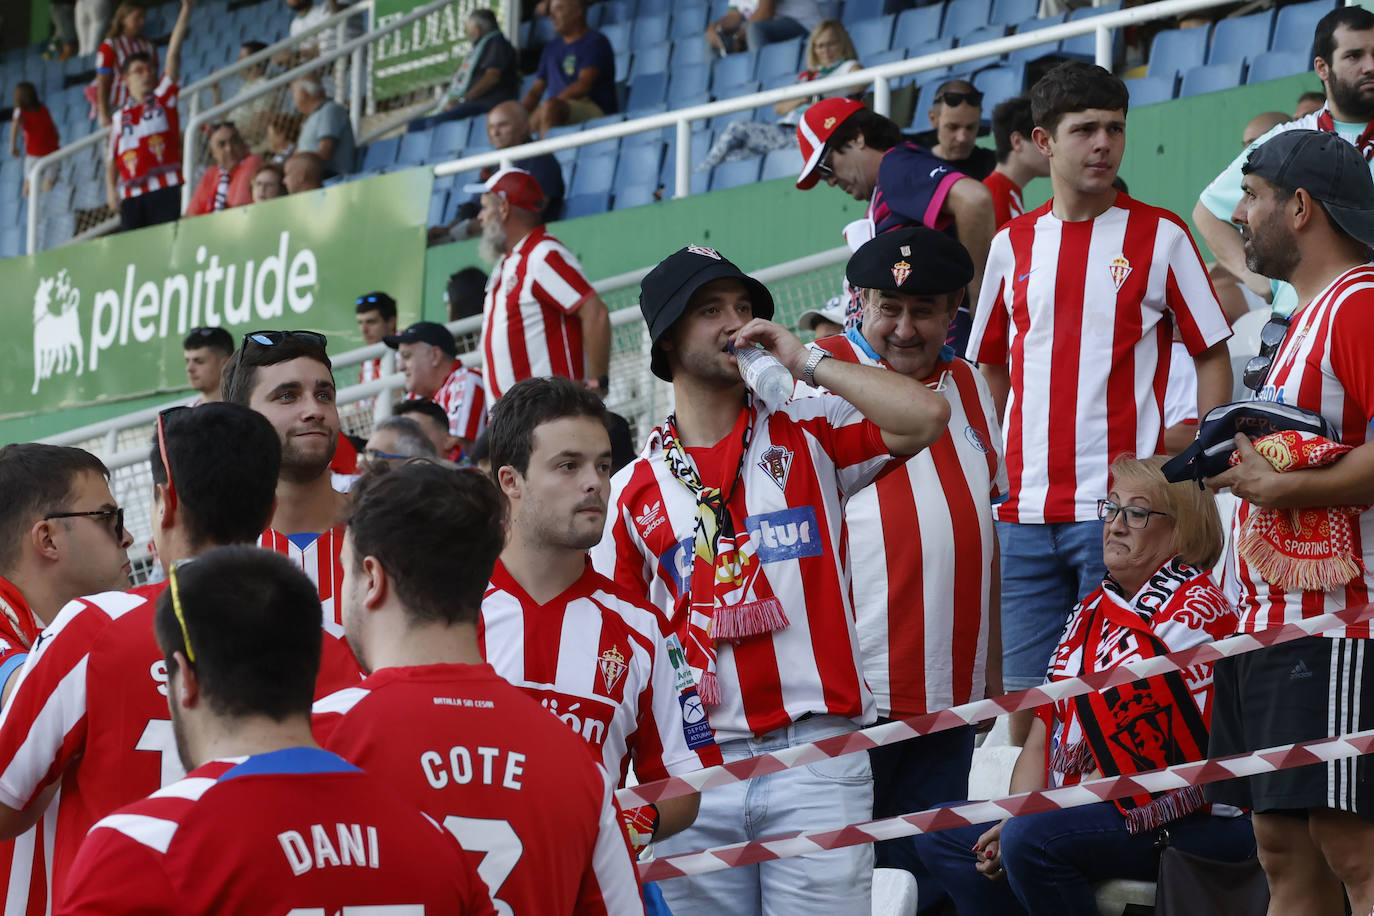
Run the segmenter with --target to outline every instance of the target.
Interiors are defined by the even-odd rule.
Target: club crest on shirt
[[[715,250],[709,247],[692,244],[686,247],[689,252],[716,260],[722,260],[722,256]]]
[[[912,268],[910,263],[905,260],[900,260],[892,265],[891,272],[895,283],[899,288],[903,285],[906,279],[910,276]]]
[[[624,674],[627,668],[626,657],[618,648],[613,646],[600,654],[599,661],[599,666],[608,695],[612,692],[615,685]]]
[[[1119,291],[1133,269],[1129,261],[1122,255],[1118,255],[1111,261],[1108,269],[1116,289]]]
[[[160,135],[154,135],[148,138],[148,144],[149,148],[159,162],[163,162],[166,146],[165,142]]]
[[[781,446],[773,445],[763,452],[758,464],[784,492],[793,458],[792,451]]]

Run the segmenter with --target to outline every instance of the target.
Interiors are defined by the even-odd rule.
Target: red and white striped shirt
[[[464,368],[460,361],[455,361],[449,374],[430,399],[444,409],[449,419],[449,434],[469,442],[475,441],[485,429],[487,417],[483,376],[474,369]],[[418,394],[407,393],[406,400],[420,399]]]
[[[984,698],[992,577],[1001,574],[994,566],[993,504],[1005,498],[1006,478],[1000,451],[1001,439],[990,392],[980,373],[964,360],[939,361],[927,382],[948,399],[952,413],[946,430],[934,444],[853,496],[846,507],[855,610],[865,677],[874,694],[880,716],[906,717]],[[836,335],[815,344],[843,361],[869,365],[886,365],[849,337]]]
[[[123,77],[123,63],[131,55],[137,53],[147,54],[150,58],[154,74],[159,66],[156,47],[150,40],[144,37],[129,38],[118,36],[104,39],[96,51],[97,73],[110,75],[112,80],[110,88],[109,111],[114,112],[123,107],[129,100],[129,92]]]
[[[360,365],[360,383],[363,383],[375,380],[381,377],[381,359],[364,360]]]
[[[874,697],[862,677],[847,563],[848,537],[844,515],[846,501],[893,464],[878,429],[842,398],[827,394],[792,400],[773,414],[760,406],[739,475],[728,505],[736,531],[734,557],[717,558],[722,568],[737,568],[735,597],[742,603],[777,598],[791,624],[769,633],[716,644],[721,703],[707,710],[717,742],[763,734],[813,713],[844,716],[860,726],[875,721]],[[616,475],[605,537],[591,553],[597,569],[668,615],[680,640],[688,629],[687,609],[674,613],[691,577],[696,498],[671,472],[665,462],[662,430],[654,430],[641,456]],[[730,437],[738,439],[755,411],[746,407]],[[708,473],[702,480],[708,486],[724,484]]]
[[[1374,338],[1374,267],[1362,265],[1343,273],[1307,304],[1294,312],[1285,339],[1274,357],[1272,368],[1257,397],[1319,412],[1332,424],[1339,442],[1356,447],[1369,442],[1374,412],[1374,355],[1369,347]],[[1363,573],[1347,585],[1328,591],[1284,591],[1267,583],[1239,557],[1235,557],[1242,632],[1255,632],[1369,602],[1374,586],[1374,510],[1367,510],[1352,521],[1353,552],[1362,559]],[[1254,509],[1251,504],[1241,499],[1233,525],[1233,540]],[[1352,630],[1349,636],[1369,638],[1371,629],[1367,622]]]
[[[59,899],[82,839],[97,819],[183,776],[167,706],[165,660],[153,637],[154,608],[165,582],[123,592],[107,592],[69,602],[33,645],[0,721],[0,802],[14,809],[25,809],[47,786],[63,781],[54,823],[49,823],[52,899]],[[20,903],[11,874],[9,912]]]
[[[277,552],[299,566],[316,586],[321,600],[322,623],[324,634],[320,669],[317,679],[315,695],[317,699],[348,687],[356,686],[364,676],[345,638],[342,617],[342,591],[343,573],[340,556],[346,528],[341,525],[330,529],[313,538],[302,548],[287,535],[270,528],[264,531],[258,541],[258,546]],[[312,536],[297,535],[301,540]]]
[[[503,678],[525,691],[589,743],[616,784],[623,782],[632,757],[639,781],[657,780],[722,762],[680,649],[674,655],[661,630],[663,622],[656,612],[587,565],[585,572],[571,587],[547,603],[537,604],[498,560],[482,604],[478,634],[484,657]]]
[[[179,86],[165,74],[150,96],[142,102],[131,100],[114,113],[110,134],[109,154],[116,163],[123,197],[128,200],[148,192],[180,185],[182,181],[181,166],[181,141],[178,110]]]
[[[1163,408],[1175,325],[1190,354],[1196,355],[1231,336],[1229,328],[1185,224],[1174,214],[1119,194],[1112,206],[1093,220],[1064,222],[1052,214],[1053,201],[1007,224],[993,239],[968,347],[968,357],[976,362],[1009,365],[1010,391],[1002,421],[1010,497],[998,507],[998,519],[1009,522],[1052,523],[1094,520],[1097,500],[1107,491],[1109,463],[1124,452],[1145,456],[1163,452]]]
[[[0,912],[7,916],[43,916],[48,910],[49,889],[46,864],[51,858],[51,841],[55,830],[60,793],[50,804],[43,818],[32,828],[12,841],[0,842]],[[39,624],[22,593],[9,581],[0,576],[0,668],[0,688],[12,677],[17,677],[29,649],[39,638]]]
[[[995,170],[983,179],[983,183],[991,193],[993,201],[995,224],[998,229],[1012,219],[1023,214],[1022,189],[1003,173]]]
[[[494,267],[487,284],[482,331],[486,393],[493,403],[517,381],[532,377],[560,376],[580,381],[586,377],[581,322],[574,313],[594,292],[575,256],[541,225],[530,232]]]
[[[509,914],[642,914],[637,878],[609,783],[601,767],[581,752],[582,741],[487,665],[438,664],[378,670],[357,687],[347,689],[315,703],[314,729],[320,744],[389,784],[429,816],[449,829],[473,856],[484,855],[494,866],[479,870],[496,905]]]

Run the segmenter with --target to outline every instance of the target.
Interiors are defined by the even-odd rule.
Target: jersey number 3
[[[499,892],[523,854],[523,844],[507,820],[473,818],[450,815],[443,820],[443,826],[456,837],[465,851],[483,854],[476,872],[487,887],[498,916],[513,916],[514,908],[498,897]]]

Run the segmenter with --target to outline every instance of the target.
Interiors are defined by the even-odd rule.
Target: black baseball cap
[[[959,241],[942,232],[922,226],[908,226],[879,234],[859,248],[851,257],[846,268],[846,276],[850,284],[857,288],[883,290],[919,295],[938,295],[964,289],[974,276],[974,265],[968,252]]]
[[[641,282],[640,308],[649,331],[651,347],[650,369],[658,378],[671,382],[671,375],[664,352],[657,346],[660,339],[684,313],[693,294],[701,287],[715,280],[731,278],[742,281],[749,290],[754,316],[767,319],[774,315],[774,300],[766,286],[748,275],[714,249],[699,245],[689,245],[664,258]]]
[[[417,343],[426,343],[439,348],[449,355],[456,357],[457,353],[456,343],[451,333],[441,324],[429,321],[420,321],[411,325],[399,334],[385,336],[382,341],[391,349],[397,349],[400,344]]]
[[[1276,135],[1253,151],[1242,168],[1243,173],[1256,175],[1275,185],[1292,190],[1301,188],[1323,205],[1333,221],[1344,231],[1367,247],[1374,247],[1374,181],[1364,158],[1353,145],[1334,133],[1309,130],[1289,130]]]

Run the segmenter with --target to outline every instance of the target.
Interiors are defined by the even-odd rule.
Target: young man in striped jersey
[[[242,345],[224,368],[223,398],[228,402],[248,407],[266,416],[281,440],[281,465],[276,487],[276,505],[270,523],[259,539],[259,545],[287,556],[317,585],[326,635],[320,671],[319,697],[357,683],[362,674],[344,638],[341,605],[342,570],[339,558],[349,497],[333,488],[330,467],[340,440],[340,422],[335,401],[336,389],[324,335],[315,332],[268,330],[246,333]]]
[[[585,742],[484,662],[477,631],[483,593],[505,538],[505,513],[501,493],[485,475],[415,460],[394,470],[366,475],[356,486],[344,550],[346,627],[370,677],[315,704],[315,732],[322,745],[389,783],[481,857],[476,866],[497,906],[506,914],[627,914],[644,912],[634,871],[606,773],[584,752]]]
[[[1104,571],[1096,499],[1107,490],[1108,465],[1119,454],[1150,455],[1163,452],[1163,400],[1169,376],[1172,338],[1177,331],[1196,365],[1198,416],[1230,398],[1231,374],[1226,343],[1230,330],[1184,222],[1170,212],[1135,201],[1112,186],[1124,153],[1128,96],[1124,83],[1102,68],[1086,63],[1065,63],[1051,71],[1031,89],[1035,143],[1049,160],[1054,197],[1040,208],[1010,221],[994,238],[966,355],[980,364],[1002,418],[1010,493],[997,511],[1002,570],[1004,684],[1010,692],[1042,683],[1049,657],[1071,608],[1099,584]],[[1014,718],[1013,741],[1023,741],[1031,716]]]
[[[43,831],[50,830],[52,899],[59,898],[80,842],[95,820],[183,776],[166,705],[167,673],[152,635],[154,604],[165,582],[123,591],[109,591],[70,601],[34,643],[0,720],[0,837],[16,837],[48,809],[55,808],[55,818],[44,818]],[[218,545],[253,542],[271,514],[280,455],[278,437],[264,418],[240,406],[216,403],[167,411],[159,421],[160,434],[149,455],[154,484],[152,541],[167,569]],[[44,901],[42,882],[26,891],[30,904]],[[7,912],[23,913],[24,901],[10,896]],[[56,803],[46,793],[60,783]]]
[[[653,604],[681,643],[711,728],[726,760],[737,760],[853,731],[875,720],[874,698],[863,677],[850,595],[845,510],[847,500],[885,471],[939,439],[951,414],[947,400],[906,375],[829,358],[772,321],[774,302],[767,288],[710,248],[694,244],[667,257],[643,280],[640,301],[652,343],[651,371],[674,386],[675,413],[651,433],[644,453],[615,476],[612,512],[594,558],[598,569]],[[704,793],[695,825],[655,847],[660,856],[785,833],[864,822],[873,814],[872,778],[867,754],[852,754]],[[674,915],[867,912],[873,862],[872,847],[863,845],[662,883]],[[762,343],[796,378],[832,392],[772,407],[749,395],[730,347],[747,347]]]
[[[1356,148],[1334,133],[1296,130],[1275,135],[1252,152],[1244,169],[1243,196],[1232,217],[1240,226],[1248,270],[1292,284],[1299,304],[1284,329],[1279,318],[1272,329],[1283,332],[1280,343],[1269,344],[1247,365],[1243,381],[1258,397],[1322,413],[1336,431],[1336,441],[1353,449],[1328,466],[1279,473],[1241,436],[1236,436],[1241,464],[1207,482],[1216,489],[1228,487],[1240,499],[1228,567],[1235,572],[1242,632],[1255,632],[1369,602],[1374,579],[1374,444],[1370,440],[1374,409],[1374,269],[1367,261],[1374,240],[1374,180]],[[1253,809],[1255,834],[1271,891],[1270,914],[1339,915],[1344,909],[1342,882],[1354,914],[1374,909],[1374,759],[1362,757],[1243,778],[1208,789],[1208,799]],[[1217,663],[1210,755],[1220,756],[1374,728],[1374,680],[1369,667],[1369,624],[1359,624],[1348,639],[1306,638]],[[1267,582],[1256,554],[1241,546],[1240,532],[1260,530],[1262,512],[1353,506],[1365,509],[1349,517],[1350,551],[1358,571],[1328,577],[1329,588],[1301,590]],[[1278,546],[1284,563],[1312,567],[1311,554],[1284,548]],[[1323,546],[1299,533],[1300,546]]]

